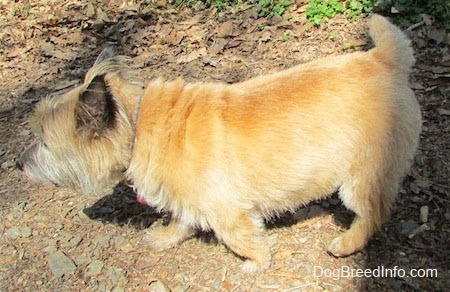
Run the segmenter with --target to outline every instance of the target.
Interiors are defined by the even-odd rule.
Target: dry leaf
[[[270,31],[266,30],[262,33],[262,34],[260,38],[259,39],[260,42],[266,42],[271,40],[272,38],[272,33]]]
[[[175,45],[180,44],[183,39],[186,35],[187,34],[181,31],[178,31],[174,29],[169,34],[165,39],[166,42],[170,44]]]
[[[217,32],[217,37],[222,38],[224,38],[229,37],[233,35],[233,24],[231,21],[227,21],[227,22],[222,23]]]
[[[428,37],[432,40],[434,40],[437,44],[441,44],[442,43],[446,40],[447,34],[445,30],[443,29],[433,29],[428,32]]]
[[[188,63],[202,56],[206,56],[207,55],[206,50],[204,47],[197,50],[193,51],[186,55],[182,56],[177,60],[177,64],[184,63]]]
[[[44,56],[49,56],[49,57],[53,56],[55,50],[55,46],[53,44],[44,41],[44,42],[41,43],[40,48]]]
[[[445,109],[441,108],[438,108],[438,113],[441,115],[448,115],[446,116],[450,115],[450,110]]]

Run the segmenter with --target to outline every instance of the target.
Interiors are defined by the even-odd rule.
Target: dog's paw
[[[270,261],[265,262],[263,263],[259,263],[252,260],[244,260],[246,261],[242,264],[241,268],[243,272],[250,274],[260,273],[268,269],[270,265]]]
[[[340,236],[338,237],[333,239],[329,245],[328,248],[328,252],[334,256],[337,257],[341,257],[345,255],[345,248],[343,248],[342,237]]]
[[[272,258],[271,254],[269,250],[260,250],[260,253],[256,256],[251,259],[249,259],[249,258],[245,260],[241,267],[243,272],[248,273],[259,273],[263,272],[269,268],[271,263],[271,258]]]
[[[328,252],[332,254],[333,256],[338,257],[344,257],[349,255],[355,252],[361,248],[352,240],[351,235],[351,233],[345,233],[341,235],[332,240],[328,247]]]
[[[167,227],[159,227],[149,230],[143,237],[141,243],[145,245],[150,249],[154,251],[163,251],[175,247],[180,241],[178,237],[168,236]]]
[[[175,247],[177,245],[186,239],[194,235],[195,234],[195,230],[191,228],[176,221],[172,221],[168,226],[161,226],[151,229],[144,235],[142,239],[142,243],[148,246],[152,250],[157,251],[161,251]]]

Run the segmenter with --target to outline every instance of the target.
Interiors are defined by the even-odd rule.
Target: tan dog
[[[107,52],[103,53],[86,76],[84,84],[59,98],[43,101],[38,107],[36,117],[40,140],[24,153],[17,165],[31,177],[64,186],[80,189],[85,193],[98,193],[125,177],[133,182],[141,199],[158,208],[173,213],[169,226],[149,230],[150,247],[160,250],[172,247],[194,234],[197,229],[214,231],[217,237],[237,254],[248,259],[244,264],[244,271],[263,270],[270,265],[271,253],[263,233],[265,219],[297,208],[312,200],[325,197],[338,190],[343,203],[357,214],[351,228],[330,243],[329,251],[336,256],[345,256],[363,248],[370,237],[388,217],[393,200],[418,144],[421,121],[419,106],[408,84],[408,78],[414,59],[410,43],[399,29],[380,16],[373,16],[370,21],[370,33],[376,45],[373,50],[317,60],[277,73],[259,77],[233,85],[156,80],[149,83],[144,90],[134,74],[125,66],[123,57],[110,58]]]

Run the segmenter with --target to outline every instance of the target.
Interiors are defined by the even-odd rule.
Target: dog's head
[[[83,84],[61,96],[45,99],[38,104],[33,121],[33,126],[38,138],[36,142],[27,149],[17,163],[17,167],[25,172],[30,178],[82,191],[84,193],[102,193],[123,178],[123,172],[127,167],[131,156],[134,133],[133,124],[133,114],[134,108],[143,93],[143,85],[127,66],[125,57],[113,57],[110,50],[105,50],[98,58],[94,65],[86,75]]]

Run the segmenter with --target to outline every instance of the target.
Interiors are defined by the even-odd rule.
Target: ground
[[[232,83],[248,79],[259,74],[276,71],[324,56],[345,54],[370,48],[371,44],[367,34],[366,19],[349,20],[342,16],[327,21],[319,29],[307,23],[304,14],[307,1],[296,1],[283,17],[258,18],[256,6],[243,5],[222,13],[198,4],[191,8],[173,6],[165,1],[134,1],[140,3],[120,9],[121,1],[54,0],[42,1],[0,1],[1,76],[0,101],[0,221],[0,291],[258,291],[359,291],[426,290],[442,291],[450,285],[450,206],[449,183],[450,157],[450,69],[449,34],[425,15],[425,22],[407,31],[413,42],[417,60],[410,80],[422,109],[424,122],[420,145],[410,174],[406,177],[396,202],[392,217],[362,251],[345,258],[334,258],[326,253],[326,248],[331,239],[348,227],[353,215],[342,206],[336,195],[327,200],[315,202],[297,211],[267,223],[267,236],[272,245],[273,261],[269,271],[254,275],[243,274],[240,270],[242,260],[216,241],[212,234],[202,234],[169,251],[156,253],[148,250],[140,243],[147,229],[167,221],[168,214],[158,214],[149,207],[138,204],[132,190],[119,184],[112,194],[102,197],[89,197],[64,189],[29,181],[15,167],[15,162],[21,153],[34,139],[29,122],[35,103],[47,96],[54,97],[78,84],[102,48],[112,44],[122,53],[132,57],[132,66],[147,78],[165,77],[169,79],[181,76],[189,81],[204,80]],[[358,271],[372,272],[373,276],[362,277],[354,274]],[[383,269],[390,269],[386,277],[375,274]],[[419,272],[419,278],[410,273]]]

